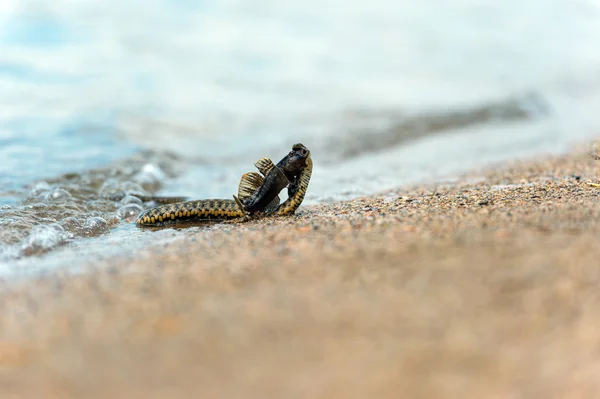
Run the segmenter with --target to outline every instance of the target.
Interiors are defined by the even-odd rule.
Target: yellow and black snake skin
[[[298,183],[297,187],[290,187],[289,198],[273,213],[277,215],[290,215],[294,214],[303,201],[307,191],[312,174],[313,163],[310,157],[307,160],[307,166],[301,173],[298,179]]]
[[[206,200],[198,200],[174,203],[168,203],[146,210],[140,215],[136,221],[137,226],[159,226],[169,222],[191,222],[218,221],[229,220],[247,217],[247,213],[243,211],[235,200],[221,199],[208,199]],[[313,164],[310,155],[306,158],[306,166],[299,174],[297,180],[288,187],[288,199],[282,204],[278,206],[276,210],[267,215],[290,215],[294,214],[303,201],[311,178]],[[166,202],[169,197],[161,197],[161,200]]]
[[[244,217],[245,215],[234,200],[218,199],[198,200],[161,205],[147,210],[140,215],[135,224],[145,226],[158,225],[164,222],[173,221],[195,221],[226,220]]]

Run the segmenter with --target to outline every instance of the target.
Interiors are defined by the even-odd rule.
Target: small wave
[[[22,202],[17,205],[7,205],[0,208],[0,259],[12,259],[43,254],[59,246],[81,237],[96,237],[104,234],[120,223],[131,223],[143,210],[141,196],[147,196],[159,189],[165,183],[166,179],[173,176],[178,161],[173,156],[146,152],[124,160],[105,168],[91,170],[80,173],[70,173],[51,179],[36,182],[23,196]]]
[[[411,116],[394,113],[384,115],[380,112],[375,115],[363,114],[364,119],[363,126],[356,127],[356,121],[351,121],[355,126],[345,130],[343,139],[338,136],[329,142],[327,146],[332,149],[333,156],[339,159],[347,159],[356,157],[363,154],[381,151],[434,135],[470,126],[486,124],[496,124],[523,121],[541,117],[550,113],[549,107],[543,97],[535,92],[526,95],[470,108],[439,112],[428,112]],[[376,127],[368,123],[370,119],[378,122]]]

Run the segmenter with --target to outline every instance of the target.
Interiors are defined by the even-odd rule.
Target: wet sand
[[[105,266],[80,277],[65,274],[19,283],[4,283],[1,296],[0,397],[7,398],[405,398],[588,398],[600,396],[600,189],[591,189],[583,183],[600,175],[600,163],[591,159],[583,149],[568,155],[507,164],[497,169],[470,173],[453,182],[411,188],[340,204],[303,207],[296,217],[190,229],[185,239],[139,252],[134,262],[110,258]]]

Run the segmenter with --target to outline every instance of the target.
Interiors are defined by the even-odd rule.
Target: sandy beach
[[[591,398],[600,396],[600,244],[600,191],[584,184],[600,175],[600,166],[583,147],[567,155],[515,162],[465,175],[455,181],[405,189],[343,203],[302,208],[295,217],[216,225],[201,229],[191,228],[184,239],[137,253],[135,262],[107,258],[106,265],[83,275],[60,274],[18,283],[4,281],[1,295],[0,390],[1,398],[346,398]]]

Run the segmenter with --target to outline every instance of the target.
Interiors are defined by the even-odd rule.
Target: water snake
[[[291,215],[298,209],[306,194],[312,173],[312,161],[310,152],[303,144],[295,144],[290,152],[276,165],[268,158],[263,158],[254,164],[260,173],[250,172],[243,175],[238,188],[238,194],[233,200],[225,199],[211,199],[169,203],[169,197],[158,197],[163,204],[147,210],[140,214],[135,223],[139,226],[158,226],[170,222],[196,222],[230,220],[260,215]],[[281,205],[278,193],[288,186],[288,199]]]

